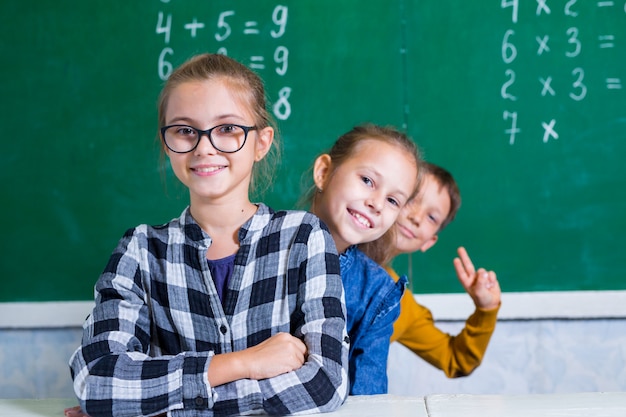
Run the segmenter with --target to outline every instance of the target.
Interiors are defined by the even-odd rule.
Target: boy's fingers
[[[457,251],[457,252],[465,270],[468,275],[473,276],[475,273],[475,268],[465,248],[463,247],[459,247]]]
[[[472,284],[474,277],[473,275],[469,275],[463,263],[463,261],[459,258],[454,258],[453,262],[456,272],[458,278],[465,289],[467,290]]]
[[[497,288],[498,291],[500,291],[499,284],[495,272],[491,271],[489,271],[489,278],[492,283],[493,283],[492,287],[495,288]]]
[[[483,284],[486,288],[490,290],[498,285],[498,284],[495,272],[491,271],[487,271],[481,268],[478,272],[479,274],[482,278]]]
[[[477,272],[478,277],[479,275],[480,284],[486,288],[486,289],[490,289],[492,288],[494,283],[493,278],[484,268],[480,268]]]

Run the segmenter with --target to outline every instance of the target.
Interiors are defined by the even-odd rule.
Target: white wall
[[[399,395],[416,395],[465,393],[470,394],[518,394],[541,393],[564,393],[598,391],[626,391],[626,319],[594,319],[590,320],[536,320],[499,322],[482,364],[468,377],[449,379],[440,371],[421,360],[406,348],[396,343],[392,344],[388,366],[390,392]],[[459,322],[441,323],[440,327],[452,334],[456,333],[463,323]]]
[[[483,363],[471,376],[450,380],[440,371],[427,364],[398,344],[392,344],[388,366],[390,393],[420,396],[439,393],[502,394],[557,393],[592,391],[626,391],[626,291],[599,292],[504,294],[500,318]],[[68,363],[69,357],[80,342],[82,322],[93,305],[88,302],[64,303],[0,303],[0,398],[44,398],[73,396]],[[473,308],[466,294],[417,296],[419,301],[431,308],[439,326],[454,335]]]
[[[63,329],[46,328],[40,329],[30,328],[28,329],[0,329],[0,398],[65,398],[74,397],[68,363],[70,355],[79,344],[82,332],[80,328]]]
[[[626,391],[626,291],[565,293],[553,292],[503,294],[503,302],[497,326],[482,364],[470,376],[453,379],[446,378],[442,372],[421,360],[407,349],[395,342],[391,347],[388,366],[390,393],[402,395],[422,395],[446,393],[493,394],[563,393],[591,391]],[[446,319],[437,323],[441,329],[454,335],[464,326],[464,320],[473,309],[466,295],[450,296],[416,296],[418,300],[431,308],[435,317]]]

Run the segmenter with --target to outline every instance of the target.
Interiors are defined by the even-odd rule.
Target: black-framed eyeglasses
[[[176,153],[187,153],[193,151],[198,145],[202,137],[206,135],[214,148],[219,151],[225,153],[234,153],[240,150],[245,144],[249,130],[256,130],[257,126],[245,126],[234,124],[221,124],[213,127],[207,130],[203,130],[187,125],[177,124],[161,127],[160,131],[162,138],[167,148]]]

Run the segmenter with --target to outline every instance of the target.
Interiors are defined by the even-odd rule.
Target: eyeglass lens
[[[247,135],[247,129],[242,126],[231,124],[222,124],[214,127],[208,130],[202,131],[189,125],[173,125],[168,127],[163,130],[163,134],[166,145],[174,152],[183,153],[189,152],[195,149],[201,139],[201,135],[207,134],[212,145],[216,150],[227,153],[231,153],[236,152],[242,148],[245,142]]]

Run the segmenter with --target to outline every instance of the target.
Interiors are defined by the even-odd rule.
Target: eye
[[[390,204],[391,204],[397,207],[400,207],[401,203],[396,199],[392,197],[387,198],[387,200]]]
[[[373,187],[374,184],[372,180],[368,177],[362,176],[361,179],[364,184],[370,187]]]
[[[195,129],[189,126],[179,126],[176,130],[176,134],[180,135],[181,136],[194,136],[197,134],[196,133]]]
[[[431,214],[428,214],[428,218],[431,222],[435,224],[439,224],[439,221],[437,217]]]
[[[218,130],[220,134],[227,135],[233,135],[237,134],[242,131],[241,130],[237,125],[231,124],[226,124],[219,126]]]

